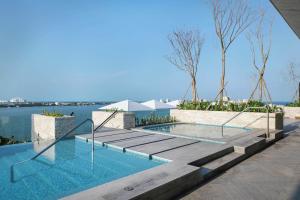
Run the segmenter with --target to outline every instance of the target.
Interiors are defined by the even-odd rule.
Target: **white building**
[[[126,100],[122,101],[115,103],[99,108],[99,109],[104,110],[111,109],[115,109],[123,111],[153,111],[153,109],[151,108],[136,102],[129,100]]]
[[[19,97],[15,97],[11,99],[10,98],[9,102],[14,103],[24,103],[27,101]]]
[[[6,100],[0,100],[0,104],[5,104],[9,102]]]
[[[151,100],[149,101],[143,102],[142,105],[149,107],[156,110],[157,109],[169,109],[174,108],[176,107],[162,102],[161,101]]]

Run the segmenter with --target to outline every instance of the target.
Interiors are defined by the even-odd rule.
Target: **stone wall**
[[[132,112],[118,112],[115,116],[114,118],[113,118],[104,125],[104,127],[114,128],[123,129],[127,129],[134,128],[135,126],[135,114]],[[92,119],[94,122],[96,127],[99,125],[112,114],[112,112],[100,111],[93,111],[92,114]]]
[[[300,118],[300,107],[289,107],[285,106],[284,108],[283,106],[284,116],[285,117],[290,118],[294,118],[293,119],[297,117],[298,118]]]
[[[188,110],[170,109],[170,115],[180,122],[205,124],[220,125],[222,124],[237,114],[239,113],[237,112],[213,111]],[[267,126],[267,113],[245,112],[225,125],[227,126],[244,127],[255,128],[260,128],[265,129]],[[270,113],[269,115],[270,119],[269,124],[270,129],[283,129],[283,117],[281,113]]]
[[[47,116],[39,114],[32,114],[32,119],[31,136],[33,139],[38,137],[43,140],[48,140],[57,138],[64,134],[73,128],[75,124],[75,117],[73,116],[55,117]]]

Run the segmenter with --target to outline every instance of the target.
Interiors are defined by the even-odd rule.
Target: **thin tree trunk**
[[[226,73],[225,68],[226,62],[225,57],[226,59],[225,51],[226,50],[222,49],[222,74],[220,82],[220,91],[221,89],[220,98],[220,103],[221,107],[223,104],[224,88],[225,90],[224,86],[225,88],[225,71]]]
[[[196,81],[196,77],[192,76],[191,77],[192,81],[191,86],[192,84],[192,96],[193,102],[196,102],[197,100],[197,96]]]

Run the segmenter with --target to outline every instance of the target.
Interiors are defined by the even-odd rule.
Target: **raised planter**
[[[217,111],[212,111],[190,110],[186,110],[170,109],[170,115],[180,122],[193,123],[207,124],[216,125],[221,125],[228,120],[237,114],[239,112]],[[245,112],[225,125],[228,126],[241,127],[256,128],[265,129],[267,126],[267,113],[249,112]],[[269,113],[269,125],[270,129],[279,129],[279,130],[283,129],[283,117],[282,113]]]
[[[291,107],[285,106],[284,108],[283,106],[284,116],[284,117],[296,119],[294,118],[300,118],[300,107]]]
[[[134,128],[135,126],[135,113],[131,112],[118,112],[115,116],[115,117],[108,121],[104,126],[105,127],[123,129],[127,129]],[[92,114],[92,118],[95,124],[95,127],[99,126],[100,124],[112,114],[112,112],[102,111],[93,111]]]
[[[38,138],[42,140],[46,140],[55,139],[66,133],[66,132],[70,130],[74,127],[75,123],[75,116],[71,116],[55,117],[38,114],[32,114],[32,118],[31,137],[34,138]]]

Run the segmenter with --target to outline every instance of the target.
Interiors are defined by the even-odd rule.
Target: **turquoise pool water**
[[[235,136],[235,135],[240,134],[245,134],[250,131],[250,129],[244,128],[225,126],[224,127],[223,134],[222,136],[221,126],[215,125],[198,124],[192,123],[175,123],[173,124],[163,124],[151,126],[144,127],[143,129],[162,133],[181,136],[195,138],[200,138],[217,139]]]
[[[46,145],[23,144],[19,145],[13,145],[5,147],[0,147],[0,199],[12,199],[16,200],[21,199],[56,199],[99,185],[154,167],[163,164],[163,161],[151,160],[138,154],[128,153],[124,153],[117,149],[103,147],[99,145],[95,146],[94,160],[92,163],[91,144],[78,139],[68,139],[60,142],[44,154],[35,160],[19,165],[14,168],[14,182],[11,182],[10,165],[19,161],[29,158]]]

